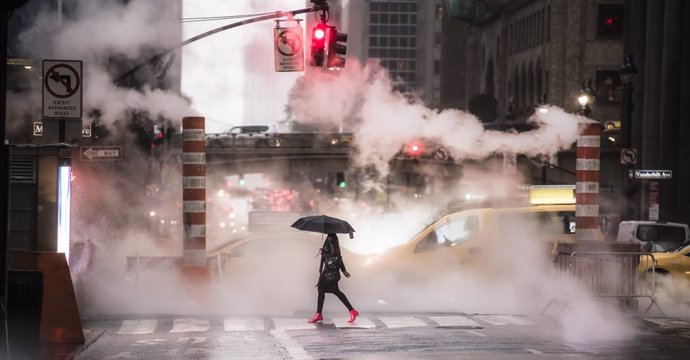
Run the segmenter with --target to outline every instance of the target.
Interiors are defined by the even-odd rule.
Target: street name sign
[[[276,72],[289,72],[304,71],[304,59],[303,36],[303,30],[301,26],[291,26],[282,28],[278,27],[274,29],[275,56],[275,68]]]
[[[651,180],[668,179],[672,179],[672,170],[634,170],[634,179],[640,179],[644,180],[648,179]]]
[[[43,118],[68,119],[82,119],[82,93],[83,85],[82,71],[83,65],[82,61],[74,60],[43,60]]]
[[[87,147],[80,147],[80,159],[83,161],[117,161],[122,160],[122,146],[89,146]]]

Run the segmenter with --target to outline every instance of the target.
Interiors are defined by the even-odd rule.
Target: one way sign
[[[89,147],[80,147],[80,159],[83,161],[117,161],[122,160],[122,146],[91,146]]]

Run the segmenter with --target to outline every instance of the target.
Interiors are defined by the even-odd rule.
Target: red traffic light
[[[325,60],[326,54],[326,47],[325,49],[327,32],[328,25],[324,23],[319,23],[314,26],[312,30],[311,49],[311,54],[310,65],[312,66],[321,67]]]
[[[415,157],[420,155],[424,152],[424,148],[422,144],[418,143],[412,143],[408,145],[406,150],[408,154]]]

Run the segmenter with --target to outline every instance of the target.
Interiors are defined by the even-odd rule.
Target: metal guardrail
[[[555,295],[542,311],[542,315],[552,304],[563,310],[569,305],[571,299],[586,296],[605,298],[616,298],[627,301],[640,298],[648,298],[651,302],[644,311],[645,315],[654,305],[664,317],[665,316],[656,299],[655,269],[656,261],[653,254],[641,252],[580,252],[576,251],[571,253],[555,253],[554,262],[558,270],[554,284]],[[641,272],[639,266],[642,262],[651,265],[647,270]]]

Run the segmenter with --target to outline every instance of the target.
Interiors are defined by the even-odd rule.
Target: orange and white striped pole
[[[183,118],[183,207],[183,222],[184,228],[183,251],[183,265],[206,265],[206,160],[205,137],[205,117],[192,116]]]
[[[600,158],[600,147],[601,131],[599,122],[589,122],[584,124],[584,130],[577,140],[576,155],[576,241],[597,240],[601,240],[601,232],[599,226],[599,192]]]

